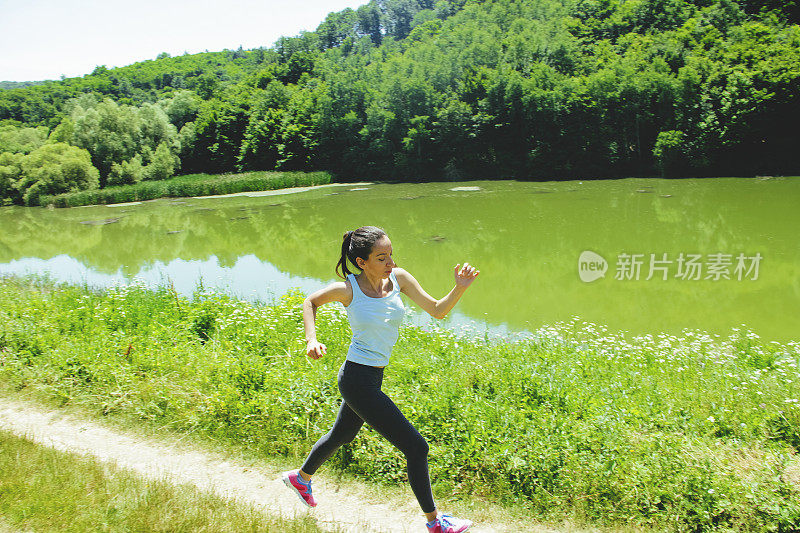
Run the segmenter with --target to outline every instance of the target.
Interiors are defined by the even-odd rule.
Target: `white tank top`
[[[392,349],[399,336],[399,327],[403,320],[405,309],[400,296],[399,285],[393,271],[388,275],[392,283],[392,290],[387,296],[380,298],[373,298],[365,295],[360,288],[354,274],[349,274],[348,278],[351,284],[353,295],[351,303],[346,307],[346,311],[353,335],[346,359],[358,363],[370,366],[384,366],[388,365]]]

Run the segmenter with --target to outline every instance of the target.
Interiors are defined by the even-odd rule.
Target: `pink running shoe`
[[[468,530],[473,525],[471,521],[462,519],[459,519],[446,514],[439,514],[433,524],[429,523],[427,524],[428,532],[433,533],[461,533]]]
[[[299,470],[295,470],[291,471],[285,472],[282,475],[283,482],[298,495],[305,505],[310,507],[314,507],[317,505],[312,494],[311,481],[305,482],[299,475]]]

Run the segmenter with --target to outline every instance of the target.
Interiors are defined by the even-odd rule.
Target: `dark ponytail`
[[[364,226],[352,231],[344,232],[340,258],[336,266],[335,271],[341,278],[345,279],[351,272],[347,264],[348,260],[354,267],[359,268],[355,259],[360,258],[367,260],[376,241],[387,234],[380,228],[373,226]]]
[[[351,273],[351,272],[347,266],[347,256],[352,238],[353,231],[346,231],[343,236],[343,240],[340,257],[339,261],[336,266],[335,271],[340,277],[344,278]],[[342,271],[340,274],[340,266]]]

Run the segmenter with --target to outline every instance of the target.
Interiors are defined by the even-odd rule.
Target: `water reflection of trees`
[[[792,272],[800,259],[792,231],[798,221],[793,206],[798,182],[667,181],[657,180],[653,193],[638,193],[635,183],[620,181],[546,184],[551,194],[537,194],[542,185],[503,182],[486,185],[489,192],[459,193],[448,191],[452,184],[393,185],[329,195],[323,189],[300,196],[173,201],[162,200],[124,208],[101,207],[50,211],[42,209],[12,209],[0,211],[0,261],[67,254],[100,272],[134,274],[157,262],[168,263],[174,259],[205,260],[215,255],[222,266],[233,266],[239,257],[252,254],[290,275],[331,280],[343,230],[369,223],[384,226],[392,238],[397,263],[413,272],[433,294],[444,294],[452,285],[452,266],[466,259],[482,268],[482,277],[458,308],[468,316],[521,327],[565,319],[573,315],[636,331],[658,324],[660,329],[674,329],[676,325],[698,323],[698,327],[724,330],[732,319],[777,330],[769,321],[786,321],[775,314],[800,311],[785,299],[800,300]],[[680,253],[760,253],[766,257],[759,282],[613,281],[617,253],[668,253],[673,260]],[[583,250],[593,250],[610,261],[606,279],[590,285],[578,281],[577,258]],[[80,221],[109,218],[111,211],[120,221],[102,226],[86,226]]]

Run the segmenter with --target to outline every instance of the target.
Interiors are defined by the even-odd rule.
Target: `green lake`
[[[391,237],[396,263],[414,274],[428,292],[440,298],[453,286],[453,265],[466,260],[481,269],[481,275],[456,308],[451,324],[503,332],[529,331],[574,318],[635,334],[680,333],[685,328],[727,336],[743,324],[768,341],[800,340],[800,178],[635,179],[525,183],[510,181],[410,184],[338,184],[290,194],[259,194],[217,198],[164,199],[137,204],[61,209],[7,207],[0,209],[0,273],[49,272],[54,279],[104,286],[139,279],[152,284],[172,282],[180,292],[190,295],[199,282],[249,299],[268,300],[294,287],[308,293],[333,279],[343,231],[367,224],[382,226]]]

